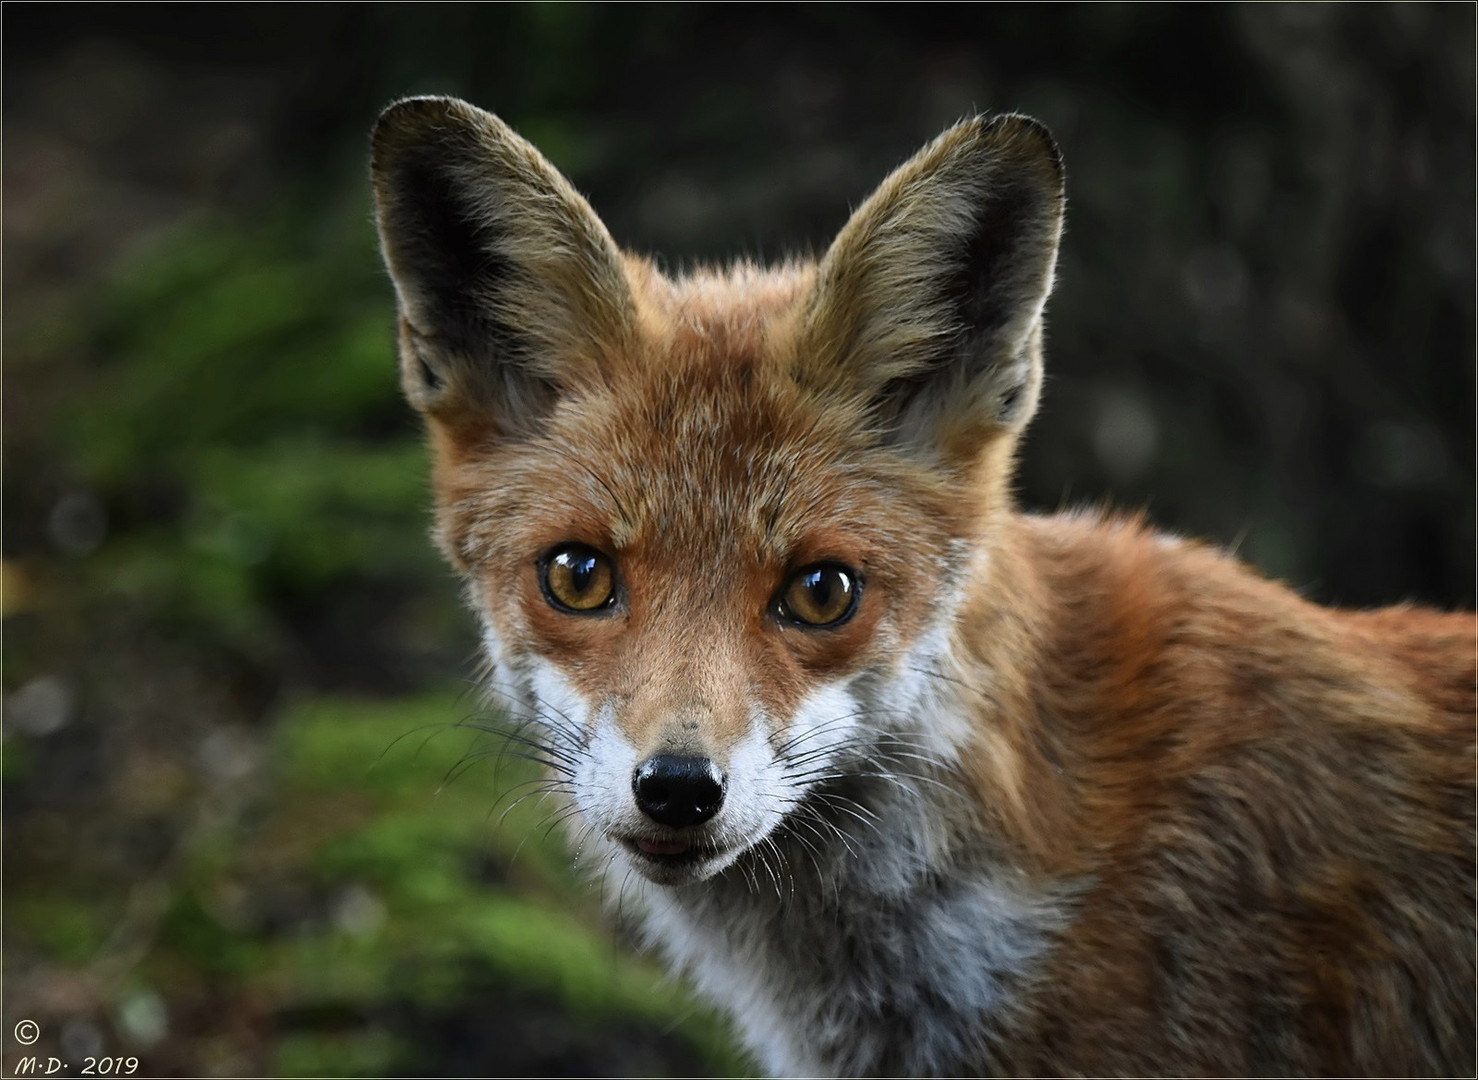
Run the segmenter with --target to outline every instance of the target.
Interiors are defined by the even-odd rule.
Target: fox
[[[457,98],[417,96],[391,104],[373,127],[370,173],[381,249],[397,302],[400,383],[427,431],[437,541],[479,622],[489,692],[546,767],[576,854],[669,968],[727,1015],[758,1067],[774,1075],[1474,1075],[1474,616],[1406,605],[1367,612],[1320,607],[1209,544],[1154,531],[1142,516],[1019,510],[1011,486],[1017,447],[1042,395],[1044,322],[1067,205],[1062,154],[1045,125],[1022,114],[974,115],[950,127],[889,175],[817,258],[662,271],[652,259],[623,251],[573,184],[503,120]]]

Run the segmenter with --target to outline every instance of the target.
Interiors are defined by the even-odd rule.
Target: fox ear
[[[531,431],[550,407],[559,388],[585,375],[603,351],[617,347],[631,325],[631,297],[618,250],[588,204],[537,150],[496,117],[457,99],[424,97],[399,101],[381,115],[373,132],[372,175],[381,247],[399,300],[402,383],[410,403],[466,439]]]
[[[967,120],[947,131],[893,173],[850,219],[822,260],[802,331],[799,374],[803,381],[865,397],[875,422],[903,441],[929,441],[950,456],[969,453],[990,433],[1021,430],[1034,412],[1042,375],[1040,347],[1042,312],[1052,284],[1064,205],[1063,172],[1057,147],[1044,126],[1022,115]]]

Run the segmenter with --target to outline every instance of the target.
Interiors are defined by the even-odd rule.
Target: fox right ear
[[[1063,172],[1057,147],[1043,125],[1021,115],[973,118],[954,126],[897,169],[852,216],[820,263],[811,303],[804,317],[798,375],[809,384],[839,390],[865,402],[874,423],[899,442],[923,446],[952,460],[969,460],[985,443],[1020,432],[1034,412],[1042,375],[1040,348],[1042,311],[1051,288],[1063,215]]]
[[[603,353],[619,347],[631,325],[631,297],[618,250],[589,205],[536,149],[495,116],[454,98],[423,97],[399,101],[381,115],[373,132],[372,175],[381,248],[399,301],[402,384],[411,403],[464,442],[531,431],[550,407],[559,388],[587,376]]]

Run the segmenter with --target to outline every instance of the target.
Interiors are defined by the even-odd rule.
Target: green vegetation
[[[444,577],[425,538],[425,458],[395,382],[392,309],[367,221],[341,218],[308,230],[298,214],[255,232],[215,223],[171,235],[104,286],[94,311],[96,364],[83,389],[65,402],[58,421],[76,474],[133,525],[86,566],[104,587],[150,603],[185,626],[250,650],[270,646],[283,595],[305,597],[364,574],[439,583]],[[162,515],[149,502],[163,498],[175,504]]]

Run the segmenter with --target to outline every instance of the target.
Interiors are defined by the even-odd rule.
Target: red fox
[[[968,119],[946,131],[881,183],[818,261],[699,270],[674,278],[618,248],[588,204],[534,148],[496,117],[452,98],[414,98],[390,106],[374,130],[372,171],[382,249],[398,298],[402,386],[430,431],[439,547],[466,581],[499,697],[521,718],[574,815],[573,845],[640,914],[649,943],[729,1015],[762,1068],[776,1075],[1181,1074],[1474,1074],[1474,617],[1405,607],[1364,613],[1321,609],[1207,546],[1154,533],[1136,518],[1021,513],[1011,495],[1014,446],[1039,403],[1043,323],[1064,215],[1064,166],[1048,130],[1020,114]]]

